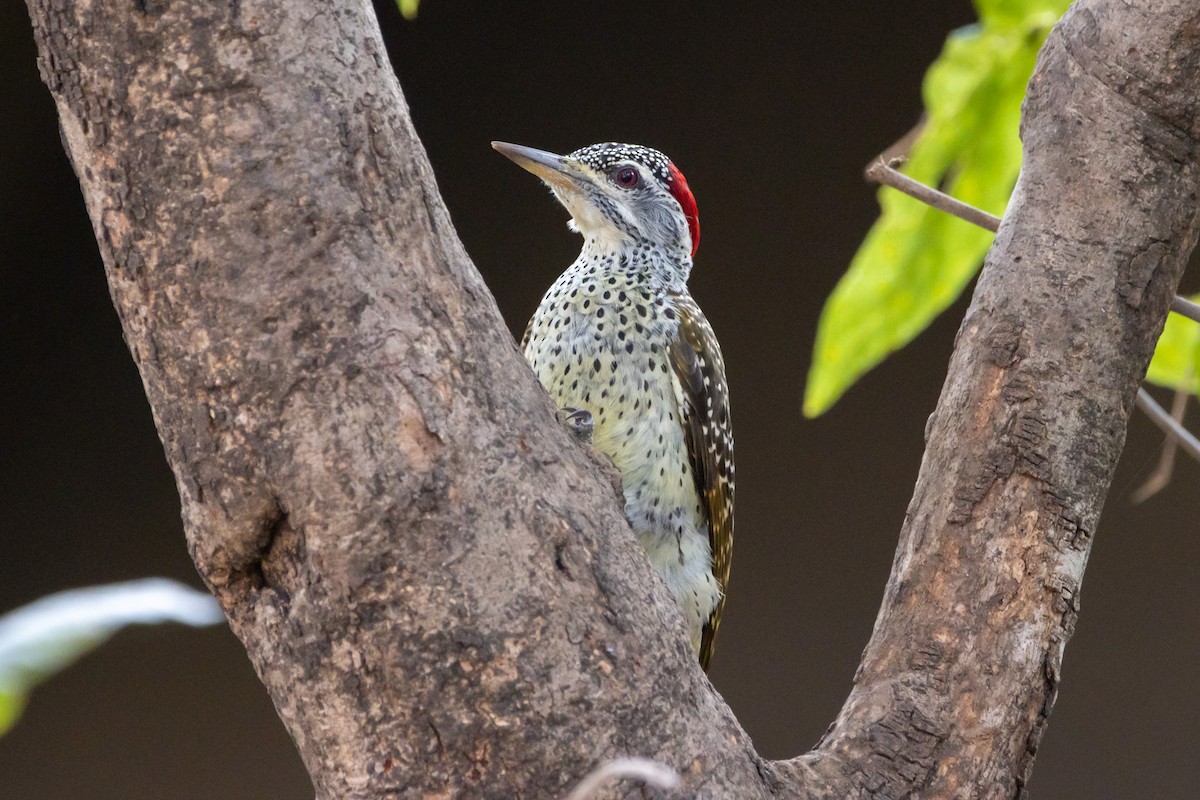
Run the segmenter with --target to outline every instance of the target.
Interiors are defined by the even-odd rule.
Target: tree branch
[[[370,6],[360,0],[141,3],[122,6],[29,0],[43,75],[59,108],[65,144],[82,184],[116,305],[180,491],[189,546],[199,571],[220,600],[302,754],[321,799],[414,796],[561,796],[600,763],[625,754],[647,755],[679,772],[689,797],[993,797],[1014,795],[1024,783],[1054,697],[1088,551],[1136,390],[1196,233],[1197,10],[1185,1],[1080,2],[1050,37],[1026,102],[1026,167],[962,328],[874,635],[844,710],[816,752],[788,762],[764,762],[693,661],[677,610],[636,544],[608,480],[560,427],[454,234],[386,57]]]
[[[1075,4],[1047,40],[1028,90],[1023,119],[1024,168],[960,329],[946,384],[930,425],[924,461],[881,610],[848,703],[810,763],[834,756],[839,771],[887,774],[879,794],[900,797],[919,790],[922,797],[1010,797],[1022,791],[1058,688],[1063,647],[1073,631],[1083,573],[1136,393],[1197,233],[1196,103],[1183,88],[1199,75],[1196,25],[1200,12],[1194,4],[1100,2]]]

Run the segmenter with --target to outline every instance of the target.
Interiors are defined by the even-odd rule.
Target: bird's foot
[[[617,500],[623,507],[625,501],[622,479],[609,457],[592,447],[594,428],[594,417],[588,410],[565,407],[558,410],[557,418],[567,428],[575,442],[587,445],[583,449],[586,454],[601,470],[608,479]]]
[[[593,415],[585,409],[568,408],[559,409],[558,417],[575,439],[580,442],[589,444],[593,441],[594,423]]]

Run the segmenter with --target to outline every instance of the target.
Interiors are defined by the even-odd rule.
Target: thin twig
[[[1170,436],[1176,439],[1183,450],[1194,459],[1200,460],[1200,440],[1182,425],[1174,420],[1170,414],[1151,397],[1144,388],[1139,390],[1136,400],[1138,407],[1142,409],[1158,427]]]
[[[892,187],[933,207],[951,214],[992,232],[997,232],[1000,222],[1000,218],[961,201],[911,178],[898,171],[893,165],[898,162],[885,163],[882,158],[870,166],[865,173],[867,177],[883,185]]]
[[[1135,504],[1140,504],[1159,492],[1169,484],[1173,473],[1176,453],[1178,449],[1178,438],[1168,435],[1163,446],[1158,465],[1144,483],[1131,496],[1131,501]],[[1190,393],[1185,387],[1181,386],[1175,393],[1170,413],[1170,417],[1178,426],[1182,425]]]
[[[1173,300],[1171,306],[1171,310],[1180,315],[1197,322],[1200,322],[1200,305],[1182,296],[1176,295]]]
[[[589,800],[602,785],[611,779],[618,778],[629,778],[638,779],[656,788],[667,790],[675,788],[680,784],[680,776],[672,769],[649,759],[637,757],[629,757],[609,760],[591,772],[575,787],[565,800]]]

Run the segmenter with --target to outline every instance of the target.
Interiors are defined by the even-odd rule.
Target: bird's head
[[[618,249],[624,244],[643,240],[664,248],[668,253],[691,256],[697,249],[700,232],[696,202],[683,175],[667,157],[657,150],[637,145],[610,143],[592,145],[563,156],[515,144],[492,142],[495,149],[543,180],[572,215],[569,227],[608,249]]]

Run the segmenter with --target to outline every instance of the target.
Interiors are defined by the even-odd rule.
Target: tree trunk
[[[683,773],[688,797],[1009,797],[1020,793],[1054,700],[1063,648],[1074,624],[1080,581],[1136,391],[1196,234],[1199,4],[1174,0],[1080,2],[1050,37],[1033,80],[1024,123],[1026,167],[962,327],[876,628],[844,710],[816,751],[788,762],[764,762],[694,662],[678,612],[632,538],[610,477],[561,429],[453,231],[386,56],[371,8],[362,1],[98,4],[29,0],[43,76],[57,101],[65,144],[80,179],[122,323],[180,491],[189,547],[201,574],[220,600],[300,751],[321,798],[558,796],[599,762],[622,753],[654,757]]]

